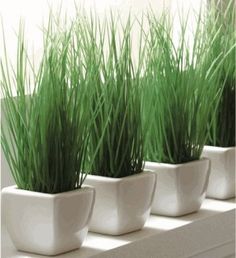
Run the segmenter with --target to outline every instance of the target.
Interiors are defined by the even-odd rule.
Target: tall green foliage
[[[139,52],[136,62],[132,52],[133,21],[129,18],[124,24],[120,17],[111,14],[109,19],[100,20],[94,15],[78,14],[75,23],[68,28],[65,24],[61,27],[57,19],[51,18],[44,32],[44,49],[42,59],[38,69],[29,59],[24,40],[24,30],[19,29],[16,66],[13,70],[9,61],[5,44],[0,69],[1,76],[0,80],[2,93],[5,99],[2,108],[6,122],[2,126],[1,139],[2,147],[17,185],[20,189],[51,193],[67,191],[80,188],[88,171],[92,174],[118,178],[142,172],[144,156],[148,160],[170,163],[180,163],[199,159],[208,136],[208,144],[223,146],[235,146],[235,36],[233,24],[235,17],[235,10],[229,5],[224,15],[215,13],[215,8],[205,25],[199,16],[192,45],[188,43],[187,30],[187,21],[182,22],[178,45],[172,38],[172,22],[166,14],[159,21],[152,12],[148,17],[150,31],[146,33],[143,28],[143,21],[139,21],[140,27]]]
[[[89,149],[90,156],[93,155],[99,142],[101,143],[93,163],[89,160],[91,174],[118,178],[142,172],[143,164],[143,145],[144,143],[140,110],[140,102],[139,85],[141,61],[135,69],[131,51],[131,23],[130,18],[124,26],[120,19],[111,14],[110,19],[101,21],[97,17],[84,21],[85,26],[83,27],[84,35],[83,41],[84,55],[86,55],[87,65],[92,70],[94,75],[91,79],[91,83],[94,88],[92,93],[93,101],[92,112],[97,113],[96,118],[91,131],[90,150]],[[99,108],[96,110],[96,103],[99,103]]]
[[[89,137],[89,129],[93,119],[89,110],[88,90],[86,86],[86,76],[77,62],[80,49],[73,49],[72,28],[65,30],[57,25],[50,19],[48,26],[44,32],[44,48],[42,60],[37,70],[29,60],[24,40],[24,32],[21,25],[18,37],[17,58],[16,68],[11,69],[5,44],[5,54],[1,60],[1,87],[4,98],[4,104],[2,108],[6,122],[1,124],[1,143],[15,182],[20,189],[49,193],[57,193],[80,188],[86,176],[83,172]],[[28,91],[32,93],[27,95]]]
[[[215,107],[218,101],[219,91],[215,84],[216,76],[216,70],[220,67],[214,68],[208,67],[208,63],[207,48],[210,46],[205,42],[202,24],[200,15],[197,22],[197,26],[193,36],[193,45],[188,44],[187,29],[187,20],[181,23],[181,27],[178,44],[175,43],[172,36],[172,23],[170,18],[166,14],[159,20],[151,14],[149,17],[150,28],[148,58],[145,78],[144,96],[144,119],[150,126],[148,133],[148,138],[145,150],[146,158],[148,160],[166,163],[181,163],[199,159],[206,140],[207,130],[207,124],[210,119],[210,114],[214,113]]]
[[[215,59],[215,57],[222,53],[226,56],[222,64],[222,68],[220,72],[220,79],[218,82],[218,88],[222,90],[221,98],[216,113],[212,114],[213,124],[209,123],[209,137],[207,143],[209,145],[225,147],[235,146],[235,101],[236,69],[235,65],[236,59],[236,39],[235,26],[236,22],[235,9],[235,2],[230,0],[225,9],[221,9],[223,6],[212,4],[210,10],[210,14],[208,14],[206,23],[207,33],[207,40],[214,43],[209,51],[210,61]]]

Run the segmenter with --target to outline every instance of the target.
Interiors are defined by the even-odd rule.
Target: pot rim
[[[1,194],[9,193],[17,195],[27,196],[45,198],[52,199],[60,197],[68,197],[77,195],[82,193],[85,192],[95,191],[94,187],[86,184],[85,184],[80,188],[69,191],[52,194],[48,193],[39,192],[22,189],[20,189],[16,186],[18,185],[7,186],[9,187],[4,187],[1,192],[3,193]]]
[[[200,159],[187,162],[183,163],[174,164],[168,163],[163,163],[148,161],[145,162],[145,164],[151,166],[160,167],[173,168],[173,169],[186,166],[191,166],[195,164],[196,163],[203,163],[210,162],[210,159],[205,157],[201,157]]]
[[[205,145],[203,151],[205,150],[206,151],[211,151],[220,152],[224,152],[230,150],[236,150],[236,146],[228,147],[213,146],[211,145]]]
[[[92,179],[99,182],[109,181],[112,182],[118,182],[126,180],[130,180],[138,177],[143,177],[147,175],[153,174],[154,172],[148,169],[144,169],[143,172],[137,173],[138,174],[129,175],[124,177],[118,178],[109,177],[96,175],[87,174],[86,181],[88,178],[88,180]]]

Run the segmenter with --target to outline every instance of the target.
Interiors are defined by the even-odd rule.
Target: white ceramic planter
[[[227,199],[235,197],[235,159],[236,147],[231,147],[227,148],[210,146],[205,146],[203,150],[202,156],[211,159],[211,172],[209,180],[209,184],[207,190],[207,196],[212,198],[221,199]]]
[[[112,235],[119,235],[134,231],[139,230],[144,226],[145,222],[150,214],[151,206],[153,199],[154,192],[156,181],[156,177],[155,173],[149,172],[144,172],[142,173],[122,178],[113,178],[90,175],[87,176],[85,183],[91,185],[96,188],[96,198],[93,215],[90,223],[89,230],[94,232]]]
[[[2,195],[3,215],[10,236],[15,246],[19,250],[45,255],[55,255],[76,249],[80,247],[88,231],[88,224],[91,217],[95,198],[95,192],[94,188],[88,187],[84,187],[78,190],[55,194],[48,194],[29,191],[17,189],[16,185],[2,189]]]
[[[205,197],[209,176],[209,163],[210,163],[208,159],[203,159],[199,160],[176,165],[160,163],[150,162],[145,162],[145,168],[153,171],[157,173],[157,179],[158,177],[151,213],[156,214],[168,216],[181,216],[190,213],[198,211]]]

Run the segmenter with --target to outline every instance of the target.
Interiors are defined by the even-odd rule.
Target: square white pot
[[[89,227],[89,231],[112,235],[119,235],[138,230],[142,228],[150,214],[151,206],[153,199],[154,192],[156,181],[156,177],[155,173],[149,172],[142,172],[142,173],[121,178],[114,178],[91,175],[88,175],[86,179],[86,184],[92,185],[96,190],[96,197],[93,215]]]
[[[221,199],[227,199],[235,197],[235,159],[236,147],[231,147],[225,148],[223,147],[205,146],[203,150],[202,156],[211,159],[211,172],[209,180],[209,184],[207,190],[207,196],[212,198]]]
[[[151,213],[156,214],[167,216],[181,216],[190,213],[198,211],[205,197],[209,176],[209,160],[204,158],[199,160],[185,163],[181,164],[170,164],[151,162],[145,162],[145,168],[153,171],[157,173],[157,182]]]
[[[18,189],[15,185],[10,187],[7,187],[2,190],[2,200],[3,214],[7,229],[15,247],[19,250],[29,252],[45,255],[55,255],[76,249],[80,247],[88,231],[88,226],[92,213],[95,197],[95,190],[90,187],[82,187],[81,189],[55,194],[49,194],[30,191]]]

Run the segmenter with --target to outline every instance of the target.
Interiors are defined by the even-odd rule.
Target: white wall
[[[32,49],[37,58],[41,52],[42,46],[42,35],[40,29],[43,20],[47,19],[50,5],[56,11],[60,6],[60,2],[62,5],[62,13],[67,12],[69,17],[73,17],[75,14],[75,7],[74,2],[86,10],[96,10],[101,17],[106,11],[113,10],[119,10],[122,15],[128,15],[130,8],[134,14],[140,15],[140,13],[151,5],[152,5],[154,9],[160,12],[164,6],[170,6],[171,0],[153,0],[149,2],[145,0],[69,0],[0,0],[0,14],[1,14],[5,30],[5,37],[7,44],[7,48],[11,58],[14,62],[16,51],[16,33],[18,29],[18,24],[21,17],[25,22],[26,31],[25,35],[29,49]]]
[[[155,11],[157,13],[161,13],[163,9],[170,8],[173,13],[177,14],[179,10],[183,10],[185,14],[189,9],[198,10],[202,2],[204,3],[207,0],[132,0],[0,0],[0,16],[2,19],[5,31],[5,37],[7,45],[7,49],[11,59],[14,62],[16,54],[16,47],[17,41],[16,35],[20,18],[22,18],[25,22],[25,28],[26,30],[25,35],[30,53],[32,55],[37,59],[40,55],[42,48],[42,34],[40,30],[43,20],[47,19],[50,5],[56,11],[62,4],[62,13],[67,12],[69,17],[73,17],[75,13],[74,1],[75,2],[86,10],[94,9],[101,17],[106,11],[113,10],[119,10],[122,15],[124,16],[128,14],[130,10],[140,18],[142,12],[151,6]],[[189,18],[193,21],[194,16],[192,11]],[[0,57],[3,53],[3,48],[0,47]],[[2,46],[2,35],[0,35],[0,46]]]

